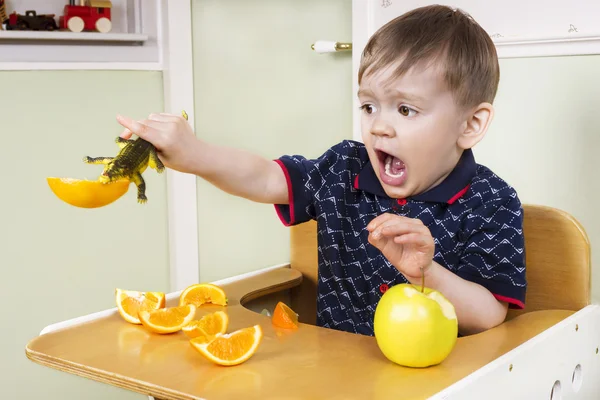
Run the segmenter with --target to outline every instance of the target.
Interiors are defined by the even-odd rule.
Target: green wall
[[[24,347],[47,324],[112,307],[114,286],[168,291],[168,250],[165,178],[152,170],[147,173],[149,203],[142,207],[135,203],[135,189],[106,209],[79,210],[58,201],[46,186],[46,176],[94,177],[101,167],[83,165],[81,156],[115,154],[114,138],[121,130],[113,118],[118,111],[139,118],[163,108],[161,73],[149,72],[95,71],[1,72],[2,152],[6,167],[2,169],[2,225],[0,258],[3,272],[0,289],[7,302],[2,313],[4,324],[16,327],[13,332],[0,332],[0,378],[6,398],[87,399],[142,399],[146,397],[34,364],[25,358]],[[271,158],[291,153],[317,157],[330,145],[352,135],[352,71],[350,53],[317,55],[309,47],[317,39],[351,41],[351,1],[195,0],[193,5],[196,135],[212,142],[242,147]],[[514,185],[524,201],[556,206],[571,212],[585,224],[594,246],[600,238],[594,204],[599,184],[593,173],[598,163],[593,150],[598,147],[600,84],[595,75],[600,66],[600,57],[555,57],[547,58],[501,60],[502,75],[495,120],[487,137],[476,149],[476,157]],[[224,194],[199,178],[198,189],[200,278],[207,282],[289,260],[289,236],[270,205],[256,204]],[[598,298],[599,277],[595,274],[594,296]]]
[[[352,66],[350,53],[318,55],[309,47],[317,39],[351,41],[351,2],[346,0],[311,1],[284,0],[275,2],[268,0],[203,0],[193,2],[194,75],[196,130],[198,136],[215,143],[225,144],[253,151],[270,159],[291,153],[317,157],[333,144],[352,135]],[[289,261],[289,230],[281,224],[272,205],[257,204],[223,193],[210,184],[198,179],[199,256],[201,280],[213,280]],[[231,169],[236,168],[236,161],[231,159]]]
[[[557,57],[502,59],[500,86],[496,104],[496,117],[487,136],[475,150],[477,160],[488,165],[516,188],[523,202],[548,205],[562,209],[570,213],[583,224],[590,238],[592,249],[592,295],[595,302],[600,301],[600,254],[594,250],[600,242],[600,215],[596,203],[600,190],[600,182],[596,172],[600,166],[600,159],[597,154],[600,144],[600,81],[598,73],[600,69],[600,56],[577,56],[573,57]]]
[[[113,139],[122,131],[114,117],[119,111],[141,119],[151,111],[162,110],[162,74],[158,72],[83,71],[8,72],[0,72],[2,123],[2,155],[0,213],[3,228],[0,233],[1,296],[3,300],[0,327],[0,381],[4,397],[8,399],[143,399],[143,396],[35,364],[25,357],[25,345],[49,324],[114,307],[114,287],[169,291],[165,176],[159,176],[152,170],[146,173],[148,204],[137,205],[134,186],[118,201],[104,208],[86,210],[67,205],[54,196],[45,180],[49,176],[95,179],[102,167],[87,165],[81,161],[84,155],[97,156],[115,155],[118,149]]]

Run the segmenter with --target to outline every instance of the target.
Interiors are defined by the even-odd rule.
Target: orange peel
[[[48,184],[53,193],[61,200],[73,206],[83,208],[96,208],[105,206],[115,201],[125,194],[129,188],[130,181],[126,179],[122,179],[112,182],[104,183],[99,180],[94,181],[82,179],[51,177],[47,177]]]

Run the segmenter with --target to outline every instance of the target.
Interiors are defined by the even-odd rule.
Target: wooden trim
[[[159,37],[162,41],[161,45],[162,49],[161,60],[164,66],[163,78],[164,86],[164,112],[180,114],[183,109],[187,112],[190,124],[194,126],[193,58],[191,14],[191,1],[169,1],[161,0],[161,22]],[[170,291],[180,290],[200,280],[199,271],[198,217],[197,212],[196,176],[167,169],[167,183],[170,266]]]

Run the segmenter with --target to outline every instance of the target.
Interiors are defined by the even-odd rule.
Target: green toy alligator
[[[116,142],[121,149],[115,157],[84,157],[83,162],[90,164],[101,164],[105,165],[104,169],[99,178],[100,182],[106,183],[122,179],[127,179],[135,183],[137,187],[137,197],[138,203],[142,204],[147,202],[147,197],[145,194],[146,185],[142,175],[148,166],[154,169],[159,173],[163,172],[165,168],[163,164],[158,157],[156,149],[151,143],[141,138],[133,139],[125,139],[117,137]],[[183,110],[182,115],[187,120],[187,114]]]

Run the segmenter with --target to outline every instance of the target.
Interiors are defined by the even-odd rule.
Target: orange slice
[[[177,332],[194,319],[196,310],[196,306],[190,304],[190,305],[170,307],[148,311],[144,310],[139,312],[139,318],[142,324],[149,330],[156,333],[164,334]]]
[[[129,290],[125,290],[117,288],[115,291],[116,303],[120,315],[128,322],[135,324],[141,324],[138,315],[139,311],[154,310],[165,307],[165,294],[161,292],[146,292]]]
[[[218,334],[213,340],[207,341],[202,337],[195,338],[190,340],[190,344],[203,356],[208,360],[216,364],[226,366],[231,366],[240,364],[246,361],[255,354],[262,340],[263,334],[260,324],[255,326],[240,329],[228,334]]]
[[[212,340],[216,334],[223,334],[226,332],[229,322],[228,315],[222,311],[218,311],[204,316],[199,320],[194,320],[182,328],[182,331],[190,338],[195,338],[201,336],[205,337],[208,340]]]
[[[131,181],[124,179],[108,183],[103,183],[98,180],[94,181],[68,178],[48,177],[47,180],[49,187],[58,198],[67,203],[74,206],[84,208],[95,208],[105,206],[115,201],[127,192]]]
[[[275,326],[288,329],[298,329],[298,314],[293,311],[289,306],[282,302],[278,302],[274,310],[272,318],[272,322]]]
[[[208,303],[224,306],[227,305],[227,298],[224,290],[217,286],[209,283],[199,283],[188,286],[182,293],[181,292],[179,305],[193,304],[198,307],[203,304]]]

